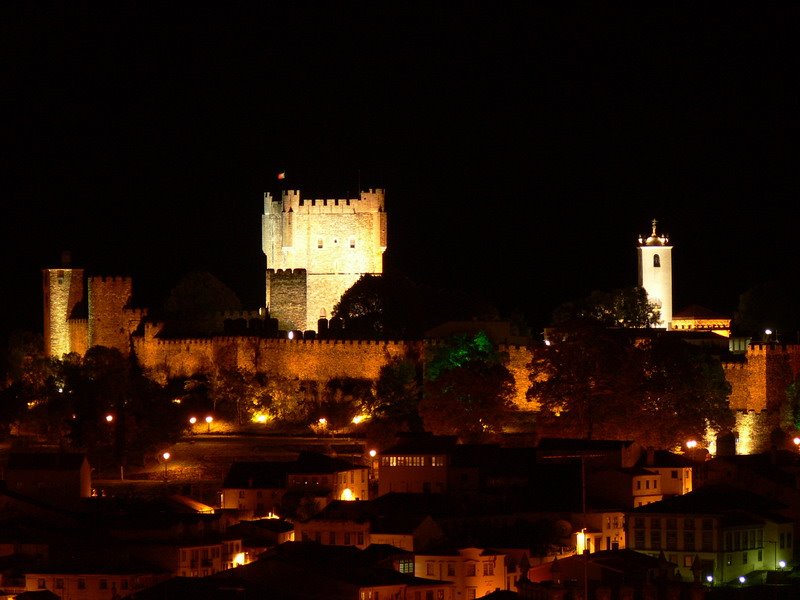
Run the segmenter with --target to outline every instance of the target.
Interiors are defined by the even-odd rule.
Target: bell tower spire
[[[637,254],[638,258],[638,286],[644,288],[647,293],[648,300],[657,304],[660,309],[660,319],[657,327],[669,329],[672,319],[672,267],[671,254],[672,248],[667,234],[659,234],[657,230],[658,221],[654,218],[651,222],[652,228],[651,235],[645,239],[641,234],[638,238]]]

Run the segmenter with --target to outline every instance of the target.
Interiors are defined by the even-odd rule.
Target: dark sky
[[[234,290],[248,308],[263,304],[265,262],[259,237],[263,192],[290,187],[309,197],[351,197],[361,188],[385,187],[389,214],[389,247],[384,262],[420,281],[483,294],[506,312],[518,307],[535,327],[545,325],[554,306],[591,292],[636,285],[636,238],[655,217],[674,242],[674,309],[696,303],[731,314],[743,290],[797,268],[799,10],[699,9],[697,4],[620,11],[528,2],[344,2],[234,3],[215,10],[168,2],[153,8],[143,3],[38,3],[0,9],[0,105],[2,109],[2,329],[41,329],[41,268],[57,265],[62,250],[71,249],[74,263],[98,274],[131,275],[141,303],[156,304],[179,278],[193,269],[209,270]]]

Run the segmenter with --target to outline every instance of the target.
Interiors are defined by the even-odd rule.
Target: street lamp
[[[166,482],[168,476],[167,467],[167,461],[170,459],[171,455],[169,452],[165,451],[162,455],[162,457],[164,464],[164,476]]]
[[[213,417],[209,415],[209,416],[206,417],[205,420],[207,424],[207,433],[210,433],[210,427],[213,420]]]
[[[774,563],[773,569],[777,570],[777,542],[772,540],[766,540],[767,543],[772,544],[773,544],[774,552],[774,558],[773,565]]]

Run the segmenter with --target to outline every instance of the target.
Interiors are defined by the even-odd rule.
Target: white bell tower
[[[672,319],[672,270],[671,253],[672,247],[666,234],[658,235],[657,230],[657,221],[653,218],[651,235],[645,239],[640,235],[638,239],[638,286],[644,288],[647,293],[648,300],[657,304],[660,309],[660,320],[656,327],[669,329]]]

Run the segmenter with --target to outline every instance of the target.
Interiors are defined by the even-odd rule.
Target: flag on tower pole
[[[279,174],[278,172],[277,179],[280,180],[284,180],[286,177],[286,173],[284,172],[280,172]]]

